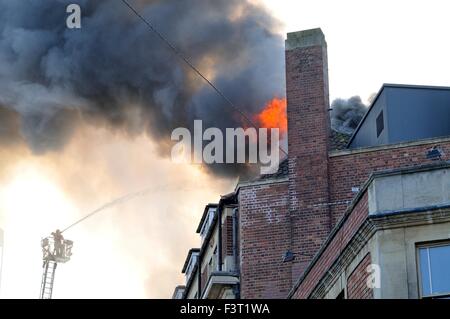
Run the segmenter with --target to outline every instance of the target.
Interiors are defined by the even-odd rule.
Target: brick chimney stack
[[[327,46],[324,35],[320,29],[312,29],[298,32],[288,33],[286,43],[286,80],[288,132],[289,166],[289,210],[291,218],[291,249],[295,256],[292,266],[292,275],[293,283],[298,278],[331,230],[331,221],[329,207],[325,203],[329,203],[328,166],[328,156],[330,128],[327,53]]]

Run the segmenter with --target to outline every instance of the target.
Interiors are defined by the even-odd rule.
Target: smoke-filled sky
[[[8,117],[18,116],[20,124],[15,132],[12,126],[7,131],[8,135],[21,135],[32,150],[38,153],[61,149],[77,129],[78,121],[88,122],[96,126],[107,126],[114,130],[120,130],[131,136],[145,132],[158,141],[162,154],[168,154],[167,139],[176,127],[192,127],[194,119],[202,119],[205,126],[233,127],[247,125],[236,112],[224,111],[229,106],[200,78],[174,55],[162,41],[119,0],[101,1],[79,1],[82,11],[82,28],[78,30],[67,29],[65,7],[73,0],[19,1],[0,1],[0,28],[2,35],[0,46],[0,58],[3,62],[0,69],[1,109],[12,112]],[[147,18],[182,52],[233,101],[246,113],[251,115],[259,111],[270,98],[283,95],[283,39],[279,32],[280,24],[261,8],[246,1],[235,0],[227,1],[194,0],[188,1],[148,1],[130,1]]]
[[[211,167],[175,164],[170,161],[171,131],[178,126],[191,128],[194,119],[203,119],[204,126],[227,127],[249,126],[191,70],[120,1],[78,1],[82,11],[82,29],[72,30],[66,27],[66,5],[75,1],[0,1],[0,148],[2,152],[0,176],[0,227],[5,229],[4,269],[2,297],[38,297],[41,270],[39,239],[57,228],[63,229],[80,217],[116,198],[132,192],[150,188],[145,195],[112,207],[64,233],[65,237],[74,241],[73,260],[58,268],[54,297],[168,297],[175,285],[183,281],[180,270],[188,249],[199,244],[194,231],[205,204],[218,201],[220,195],[231,191],[245,166],[228,165]],[[283,66],[283,38],[280,24],[263,6],[242,0],[212,1],[206,0],[174,1],[129,1],[162,32],[210,79],[249,116],[254,118],[269,100],[284,95]]]
[[[170,151],[170,131],[177,126],[191,127],[193,119],[202,118],[208,126],[223,127],[245,125],[237,113],[231,112],[220,98],[192,72],[118,0],[95,1],[79,0],[12,1],[0,0],[0,227],[5,230],[4,268],[0,296],[34,298],[39,295],[41,268],[40,238],[57,228],[63,228],[91,211],[120,196],[149,187],[149,193],[104,211],[69,230],[64,236],[74,241],[73,257],[70,262],[58,267],[54,294],[55,298],[139,298],[170,297],[174,285],[184,283],[180,271],[188,249],[200,245],[194,230],[205,205],[232,190],[241,168],[230,166],[224,168],[174,164],[167,155]],[[364,103],[385,82],[448,85],[450,46],[444,40],[449,29],[444,1],[430,1],[425,5],[416,1],[389,2],[268,0],[186,0],[130,0],[143,15],[148,18],[237,105],[251,116],[256,115],[271,98],[284,96],[284,32],[321,26],[328,41],[331,98],[361,96]],[[65,25],[67,3],[79,3],[82,8],[82,30],[68,30]],[[351,108],[358,117],[361,112],[362,102],[355,98]],[[346,110],[346,99],[333,105]]]

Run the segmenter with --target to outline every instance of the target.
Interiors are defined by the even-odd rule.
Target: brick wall
[[[373,290],[367,286],[367,279],[369,274],[366,271],[367,267],[371,264],[371,258],[370,253],[368,253],[347,279],[347,299],[373,299]]]
[[[330,192],[331,202],[337,202],[345,200],[350,200],[354,195],[351,190],[352,186],[360,187],[368,178],[372,172],[403,167],[415,166],[433,162],[430,160],[426,159],[426,151],[437,143],[431,142],[420,145],[416,143],[404,144],[405,146],[399,148],[387,147],[368,152],[354,152],[347,155],[335,156],[331,157],[329,161],[330,183]],[[333,217],[333,227],[339,221],[347,206],[346,204],[331,206],[331,213]],[[445,141],[437,144],[443,149],[447,160],[450,159],[450,140]]]
[[[354,195],[351,191],[352,186],[361,186],[366,181],[372,172],[403,167],[416,166],[432,162],[426,158],[426,151],[437,143],[425,143],[423,144],[413,143],[402,145],[402,147],[397,148],[389,146],[373,151],[355,152],[338,156],[332,156],[330,159],[330,188],[331,202],[339,202],[345,200],[351,200]],[[338,232],[316,263],[311,271],[304,279],[296,291],[293,298],[307,298],[322,277],[339,255],[341,251],[364,221],[368,214],[367,199],[367,192],[360,200],[353,210],[343,226]],[[343,214],[348,206],[348,204],[330,205],[333,216],[333,227],[342,218]],[[437,144],[444,150],[445,154],[449,154],[450,150],[450,141],[445,140]]]
[[[239,193],[239,229],[241,265],[241,298],[285,298],[292,285],[291,280],[290,263],[282,263],[282,256],[290,247],[290,226],[288,210],[288,186],[286,182],[270,184],[240,187]]]
[[[344,248],[350,241],[356,232],[368,216],[368,197],[367,191],[360,199],[358,203],[357,203],[344,224],[337,232],[332,240],[328,244],[319,258],[314,264],[314,267],[310,270],[297,288],[293,296],[296,299],[303,299],[307,298],[338,257]]]
[[[289,169],[289,189],[290,211],[292,218],[293,237],[292,250],[296,257],[292,264],[292,279],[296,280],[305,268],[330,231],[331,223],[329,206],[321,206],[311,209],[311,205],[318,203],[325,203],[329,201],[328,175],[328,153],[330,129],[328,91],[327,49],[323,33],[318,29],[288,35],[286,53],[286,82],[288,129]]]

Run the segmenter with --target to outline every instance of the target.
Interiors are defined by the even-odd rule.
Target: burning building
[[[190,250],[183,269],[186,276],[186,284],[175,289],[174,298],[448,298],[450,294],[450,177],[450,88],[384,84],[365,114],[357,105],[352,112],[362,121],[353,123],[353,115],[342,115],[340,103],[333,103],[331,113],[335,113],[331,122],[328,92],[327,44],[321,29],[289,33],[285,44],[287,111],[288,158],[282,162],[277,173],[237,184],[234,193],[222,197],[218,204],[206,206],[198,231],[202,237],[201,248]],[[269,107],[266,116],[271,119]]]

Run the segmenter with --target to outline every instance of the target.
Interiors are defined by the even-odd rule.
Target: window
[[[200,235],[203,243],[203,241],[208,232],[214,218],[215,213],[216,209],[209,209],[207,216],[206,216],[200,231]]]
[[[421,296],[425,298],[427,297],[440,298],[450,298],[450,243],[444,244],[437,244],[424,247],[419,247],[418,251],[419,265],[420,286]]]
[[[191,256],[185,272],[186,281],[188,281],[192,273],[193,269],[197,263],[198,254],[196,251],[194,254],[193,252]]]
[[[376,120],[377,138],[379,137],[382,132],[384,128],[384,120],[383,111],[381,111]]]

